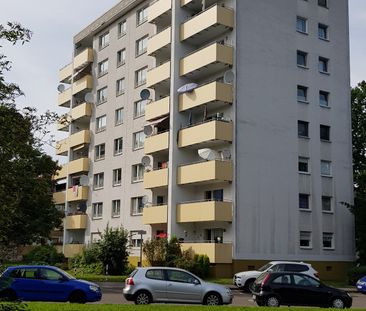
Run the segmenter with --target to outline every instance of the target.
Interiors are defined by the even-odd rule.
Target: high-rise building
[[[231,276],[235,271],[250,269],[272,259],[310,261],[325,279],[340,277],[355,257],[353,216],[340,202],[353,202],[349,63],[348,0],[157,0],[123,0],[74,37],[73,62],[60,70],[60,82],[70,88],[60,87],[59,105],[68,109],[68,122],[59,125],[59,129],[68,131],[69,137],[58,143],[57,155],[68,156],[68,162],[60,172],[55,201],[66,210],[63,252],[69,257],[81,250],[82,246],[98,239],[107,225],[115,227],[122,225],[131,232],[132,258],[139,258],[140,230],[146,231],[144,239],[175,235],[182,243],[182,248],[208,255],[217,275]]]

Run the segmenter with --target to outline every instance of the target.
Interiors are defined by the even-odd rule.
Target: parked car
[[[357,281],[356,286],[358,291],[364,294],[366,294],[366,276],[363,277]]]
[[[256,278],[264,272],[269,271],[277,272],[278,271],[283,271],[300,272],[314,277],[319,278],[318,272],[312,268],[311,264],[306,263],[302,262],[280,261],[271,261],[257,270],[240,272],[236,273],[233,278],[233,284],[247,292],[250,292],[250,289]]]
[[[352,297],[345,291],[330,287],[323,284],[317,279],[303,273],[283,272],[269,272],[262,273],[254,282],[252,290],[253,298],[259,306],[264,306],[277,307],[281,305],[291,306],[295,305],[306,306],[312,306],[338,308],[350,308],[352,305]]]
[[[206,282],[188,271],[182,269],[166,267],[146,267],[135,269],[126,280],[123,292],[124,297],[129,301],[133,301],[137,304],[148,304],[158,302],[183,303],[191,303],[211,305],[231,304],[233,297],[231,290],[221,285]]]
[[[0,277],[0,297],[9,300],[42,301],[51,301],[64,302],[69,301],[73,303],[78,303],[93,302],[101,300],[102,294],[100,287],[94,283],[82,280],[78,280],[59,268],[51,266],[16,266],[7,268]]]

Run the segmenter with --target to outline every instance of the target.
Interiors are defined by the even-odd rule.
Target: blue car
[[[95,302],[101,300],[102,296],[101,290],[99,286],[91,282],[76,279],[57,267],[49,266],[14,266],[6,269],[0,277],[0,297],[7,300],[42,301],[64,302],[68,301],[72,303],[78,303]]]
[[[362,293],[365,294],[366,294],[366,276],[365,276],[358,280],[358,282],[356,284],[357,290]]]

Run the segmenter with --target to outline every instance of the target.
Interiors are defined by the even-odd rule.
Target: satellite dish
[[[209,161],[213,160],[220,159],[220,154],[214,150],[208,148],[198,149],[198,154],[201,158]]]
[[[80,211],[85,213],[87,209],[87,206],[86,201],[82,201],[78,206],[78,208]]]
[[[143,100],[145,100],[149,99],[151,94],[149,93],[151,92],[147,89],[142,89],[144,90],[141,90],[140,94],[140,98]]]
[[[89,183],[89,177],[86,175],[81,175],[80,177],[80,181],[79,181],[81,186],[87,186]]]
[[[221,156],[223,160],[227,160],[231,159],[231,151],[229,149],[225,149],[221,151]]]
[[[149,199],[147,195],[144,195],[142,198],[142,204],[145,205],[148,203],[149,203]]]
[[[191,92],[196,88],[198,87],[198,84],[194,83],[189,83],[184,85],[179,88],[178,88],[177,92],[180,94],[186,93],[187,92]]]
[[[61,94],[65,89],[65,85],[63,84],[59,84],[57,88],[57,89]]]
[[[93,103],[94,101],[94,97],[92,93],[89,92],[85,94],[84,98],[85,102],[89,103]]]
[[[144,129],[143,131],[146,136],[150,136],[153,132],[154,129],[152,125],[146,125],[145,127],[144,125]]]
[[[141,160],[141,164],[145,167],[150,166],[151,164],[151,158],[148,156],[143,156]]]
[[[231,70],[229,70],[225,72],[224,75],[224,79],[223,77],[224,83],[231,84],[234,80],[235,77],[233,71]]]

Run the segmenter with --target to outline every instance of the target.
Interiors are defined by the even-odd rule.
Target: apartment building
[[[55,201],[66,213],[64,225],[63,250],[68,258],[79,252],[83,246],[98,239],[106,226],[122,226],[131,232],[131,261],[136,263],[139,255],[140,230],[146,231],[144,239],[173,235],[180,239],[183,249],[192,249],[195,253],[208,255],[216,275],[232,276],[234,272],[253,268],[273,259],[310,261],[327,279],[340,277],[355,257],[353,217],[340,202],[352,202],[352,174],[348,15],[348,0],[157,0],[123,0],[74,37],[73,62],[60,70],[59,106],[64,107],[70,121],[59,125],[59,129],[68,132],[68,137],[58,143],[56,154],[69,159],[57,178]]]

